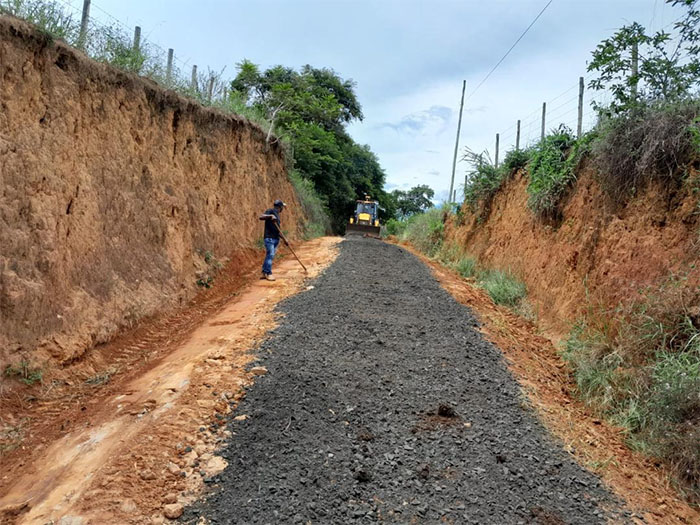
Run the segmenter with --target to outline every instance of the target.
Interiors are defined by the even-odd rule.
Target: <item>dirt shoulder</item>
[[[541,336],[534,325],[505,308],[496,306],[484,291],[458,275],[406,245],[401,244],[428,265],[442,286],[458,301],[474,310],[482,324],[481,329],[485,336],[503,351],[510,369],[528,396],[540,419],[553,434],[563,441],[566,449],[582,466],[597,473],[612,490],[626,501],[628,508],[637,515],[639,523],[700,523],[700,512],[683,501],[672,487],[669,474],[651,459],[631,451],[626,444],[621,430],[596,417],[579,401],[571,395],[574,385],[570,371],[549,339]]]
[[[0,523],[44,523],[63,518],[80,517],[83,523],[156,523],[164,521],[163,511],[177,513],[180,506],[194,499],[208,479],[224,468],[225,462],[214,453],[227,436],[222,426],[224,416],[243,395],[243,388],[265,371],[249,367],[254,358],[253,351],[279,318],[273,311],[279,301],[304,289],[308,278],[318,275],[335,259],[339,238],[321,238],[306,243],[297,250],[310,272],[306,276],[291,255],[283,256],[275,266],[277,282],[257,281],[257,270],[228,281],[224,275],[208,295],[171,317],[154,320],[105,347],[101,360],[85,364],[50,384],[2,393],[3,429],[16,428],[13,450],[8,446],[1,459],[0,498]]]

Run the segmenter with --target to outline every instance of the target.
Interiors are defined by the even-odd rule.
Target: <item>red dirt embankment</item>
[[[52,41],[16,19],[0,17],[0,288],[0,368],[26,358],[38,365],[74,363],[89,349],[108,340],[143,317],[182,305],[197,292],[195,272],[205,267],[203,254],[208,251],[243,271],[250,269],[252,250],[261,230],[256,215],[276,197],[292,203],[285,219],[285,228],[296,231],[299,218],[294,192],[287,179],[283,155],[278,145],[266,146],[264,131],[246,120],[204,108],[148,81],[93,61],[61,43]]]
[[[463,224],[454,219],[446,224],[446,241],[455,243],[486,266],[510,269],[527,283],[529,301],[533,304],[541,328],[556,339],[568,332],[572,323],[592,305],[608,308],[637,296],[640,289],[657,284],[672,272],[691,271],[692,262],[698,261],[700,240],[698,221],[698,197],[691,191],[682,190],[670,200],[666,193],[653,185],[646,189],[625,207],[614,206],[602,192],[590,167],[579,171],[578,181],[562,207],[562,221],[555,225],[545,223],[527,209],[527,176],[522,173],[515,174],[496,195],[486,216],[482,219],[464,209]]]

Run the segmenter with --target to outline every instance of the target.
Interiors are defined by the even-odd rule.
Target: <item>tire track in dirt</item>
[[[233,436],[222,454],[230,466],[212,480],[217,485],[205,501],[185,514],[193,522],[203,516],[217,523],[527,523],[562,523],[585,524],[628,521],[628,514],[593,474],[578,466],[538,421],[505,364],[502,353],[483,339],[474,315],[442,289],[424,265],[401,248],[371,239],[351,238],[341,245],[341,255],[311,289],[284,302],[280,307],[286,318],[259,350],[259,362],[269,370],[248,391],[228,426]]]
[[[215,453],[227,434],[223,428],[224,416],[243,396],[242,387],[252,382],[255,374],[247,368],[254,357],[251,352],[277,322],[276,302],[304,288],[307,278],[317,276],[335,257],[337,238],[322,238],[304,244],[299,250],[300,256],[307,258],[308,276],[301,272],[296,261],[290,258],[279,261],[275,267],[279,280],[275,282],[256,281],[222,304],[223,308],[203,316],[192,311],[178,314],[191,320],[199,317],[198,323],[184,340],[170,347],[170,341],[181,337],[169,329],[174,324],[166,319],[159,327],[144,330],[144,338],[128,338],[128,346],[155,351],[149,344],[154,338],[169,341],[159,358],[147,368],[134,367],[124,372],[90,399],[80,399],[92,409],[76,412],[70,432],[41,441],[39,436],[29,437],[41,445],[29,450],[29,439],[23,446],[27,456],[22,463],[5,464],[2,495],[0,499],[0,523],[78,523],[82,525],[110,523],[157,523],[163,521],[165,505],[181,506],[194,499],[210,477],[220,471],[225,464]],[[42,414],[46,418],[54,414],[54,426],[62,421],[61,414],[47,411]],[[80,391],[69,395],[85,397]],[[44,421],[42,426],[50,426],[51,421]]]

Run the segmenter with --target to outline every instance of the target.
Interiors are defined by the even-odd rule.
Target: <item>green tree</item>
[[[393,217],[394,209],[384,190],[385,175],[376,156],[369,147],[355,143],[345,130],[347,123],[364,118],[355,93],[355,83],[341,78],[333,70],[306,65],[299,71],[279,65],[262,71],[252,62],[245,60],[238,65],[238,74],[231,84],[231,89],[235,96],[243,98],[247,104],[265,115],[278,135],[288,138],[292,146],[296,171],[311,182],[327,203],[335,232],[343,232],[348,219],[354,210],[355,200],[369,195],[379,200],[384,220]]]
[[[644,102],[679,100],[691,94],[693,89],[698,87],[700,80],[700,13],[697,0],[666,0],[669,4],[686,8],[683,17],[675,23],[672,33],[661,30],[649,36],[644,27],[636,22],[623,27],[611,37],[602,41],[592,53],[593,58],[588,67],[589,72],[595,71],[599,75],[588,83],[590,88],[597,90],[610,90],[614,99],[607,108],[596,104],[596,109],[604,113],[615,114],[623,113]]]
[[[432,199],[434,196],[434,191],[426,185],[418,185],[407,191],[395,190],[391,193],[396,202],[396,208],[397,212],[402,218],[406,218],[412,215],[424,212],[433,206]]]

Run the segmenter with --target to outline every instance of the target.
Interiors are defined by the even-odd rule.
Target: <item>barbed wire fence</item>
[[[174,90],[205,105],[224,106],[231,95],[228,85],[223,79],[223,70],[217,72],[208,67],[205,70],[180,59],[173,48],[165,49],[156,43],[148,40],[143,34],[141,26],[129,27],[98,4],[92,0],[82,0],[82,8],[66,0],[0,0],[0,14],[8,14],[25,19],[51,35],[84,52],[93,59],[148,78],[169,89]],[[98,10],[108,22],[101,21],[90,13]],[[236,109],[242,109],[241,104],[237,104]]]
[[[484,152],[493,162],[495,168],[499,167],[503,152],[529,148],[537,144],[552,130],[564,126],[578,138],[583,134],[595,128],[599,119],[599,113],[596,107],[605,108],[612,102],[612,94],[606,90],[592,91],[586,87],[593,75],[588,74],[579,77],[578,81],[551,99],[543,101],[542,105],[525,115],[514,119],[512,124],[494,135],[493,157],[489,152],[489,147]],[[659,31],[664,31],[682,21],[683,15],[660,27]],[[463,192],[468,184],[468,175],[466,175],[462,184],[459,185]],[[451,202],[457,202],[458,188],[454,188]]]

